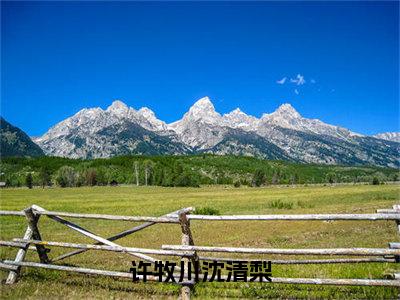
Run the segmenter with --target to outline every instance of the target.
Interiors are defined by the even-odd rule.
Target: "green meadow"
[[[366,185],[295,187],[279,186],[258,188],[223,186],[205,186],[198,188],[144,187],[124,186],[112,187],[52,188],[21,188],[0,190],[0,206],[2,210],[21,210],[35,203],[48,210],[100,214],[158,216],[189,206],[222,214],[292,214],[315,213],[371,213],[380,208],[389,208],[400,200],[400,189],[398,185]],[[387,243],[400,241],[394,221],[336,221],[332,222],[314,221],[245,221],[229,222],[191,221],[195,245],[218,246],[293,248],[387,247]],[[67,298],[71,299],[94,298],[98,299],[155,298],[176,298],[179,294],[179,286],[171,284],[151,283],[136,283],[126,280],[31,268],[23,268],[19,282],[12,286],[1,285],[1,299],[30,298]],[[227,283],[199,283],[193,291],[193,297],[200,299],[227,298],[291,298],[380,299],[397,298],[398,289],[385,287],[353,287],[271,284]],[[364,263],[359,264],[293,265],[272,265],[272,276],[281,277],[326,278],[369,278],[382,279],[389,274],[400,270],[394,263]],[[157,224],[117,241],[120,245],[158,249],[164,244],[181,244],[180,226],[176,224]],[[96,251],[89,251],[59,262],[67,265],[128,272],[133,258],[127,254]],[[39,225],[43,240],[83,243],[93,243],[89,239],[42,215]],[[137,223],[119,221],[70,219],[83,227],[104,237],[110,236],[133,226]],[[0,230],[1,240],[10,240],[23,236],[26,226],[24,218],[7,216],[0,219]],[[1,259],[14,259],[17,249],[1,247]],[[53,247],[49,253],[50,259],[70,250]],[[37,252],[29,251],[26,261],[38,261]],[[263,259],[301,258],[294,256],[259,256]],[[5,279],[8,273],[1,271],[1,280]],[[241,255],[243,259],[256,257],[249,255]]]

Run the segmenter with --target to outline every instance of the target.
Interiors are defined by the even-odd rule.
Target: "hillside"
[[[204,154],[203,155],[181,156],[124,156],[105,159],[82,160],[53,157],[29,158],[12,158],[4,159],[0,165],[0,172],[4,173],[2,180],[7,181],[9,186],[19,186],[24,185],[27,172],[32,172],[35,185],[43,185],[43,177],[47,178],[45,184],[60,184],[59,178],[62,174],[61,170],[68,166],[72,168],[67,169],[71,181],[70,186],[91,185],[105,185],[114,182],[121,184],[136,184],[135,164],[137,170],[139,185],[145,185],[147,172],[147,185],[170,186],[197,186],[201,184],[238,184],[245,185],[294,184],[303,184],[345,182],[371,182],[374,177],[381,181],[395,181],[399,178],[397,169],[369,167],[329,166],[325,165],[292,163],[284,161],[268,160],[239,156],[220,156]],[[256,172],[261,180],[256,184],[255,179]]]
[[[39,146],[33,142],[25,132],[7,122],[4,118],[0,117],[0,157],[8,157],[12,156],[23,157],[28,157],[43,156],[44,154],[43,150]]]

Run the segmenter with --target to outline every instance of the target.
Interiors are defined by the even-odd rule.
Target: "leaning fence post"
[[[24,213],[27,220],[28,224],[26,231],[23,238],[25,240],[30,240],[34,239],[37,240],[41,240],[41,238],[37,225],[40,216],[34,213],[32,207],[24,209]],[[7,278],[6,284],[14,284],[18,278],[21,270],[21,265],[15,270],[11,270]],[[47,254],[47,250],[41,245],[36,245],[36,247],[41,263],[48,263],[49,261]],[[26,243],[24,247],[19,249],[17,253],[16,257],[14,261],[17,262],[22,262],[26,255],[26,253],[29,247],[29,243]]]
[[[183,212],[179,214],[179,219],[181,227],[182,233],[182,245],[185,246],[193,246],[194,244],[192,234],[190,228],[190,222],[187,217],[185,212]],[[181,294],[180,296],[181,300],[189,300],[190,298],[190,294],[191,288],[193,285],[188,283],[184,283],[181,288]],[[182,259],[184,266],[185,277],[188,279],[189,277],[190,271],[188,267],[189,263],[189,258],[183,255]],[[195,265],[195,261],[198,260],[196,253],[191,257],[193,268]]]
[[[25,208],[24,212],[28,222],[28,224],[32,231],[32,239],[37,240],[42,240],[41,237],[38,227],[38,221],[40,217],[40,215],[34,213],[32,207],[30,207],[26,209]],[[42,245],[35,245],[38,253],[39,257],[41,263],[49,263],[49,259],[47,255],[47,249]]]
[[[16,270],[14,270],[10,271],[8,276],[6,280],[6,284],[14,284],[18,278],[21,268],[21,266],[18,266]],[[25,257],[27,249],[29,248],[29,244],[27,243],[24,247],[19,249],[16,256],[14,261],[18,263],[23,261]],[[33,232],[30,226],[27,226],[23,239],[28,240],[32,239],[32,234]]]

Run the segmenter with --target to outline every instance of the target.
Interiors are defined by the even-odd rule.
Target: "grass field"
[[[77,212],[158,216],[185,207],[191,206],[199,208],[210,207],[217,209],[222,214],[343,213],[372,213],[379,208],[389,208],[400,200],[400,189],[398,185],[384,185],[380,186],[362,185],[363,186],[308,187],[236,188],[218,186],[197,188],[123,187],[106,187],[54,189],[4,189],[0,191],[2,210],[20,210],[32,204],[36,204],[50,210]],[[214,222],[192,221],[195,245],[258,247],[305,248],[354,247],[387,247],[387,242],[394,242],[399,240],[394,221],[358,222],[348,221],[324,222],[319,221],[297,222]],[[24,269],[20,281],[13,286],[1,285],[1,298],[119,298],[177,298],[179,287],[170,284],[148,283],[133,283],[129,281],[30,268]],[[205,283],[197,285],[193,295],[199,298],[225,298],[234,297],[253,298],[257,297],[274,298],[357,298],[397,298],[398,289],[383,287],[340,287],[272,284],[220,283]],[[272,265],[272,275],[278,277],[367,278],[384,278],[384,274],[400,269],[394,264],[384,263],[367,263],[369,264],[301,265],[294,266]],[[158,248],[163,244],[179,244],[181,239],[180,228],[177,224],[159,224],[117,241],[123,245],[135,247]],[[112,270],[129,271],[131,256],[98,251],[85,253],[65,260],[64,264],[84,266]],[[91,241],[43,216],[39,225],[44,240],[92,243]],[[131,227],[128,222],[85,220],[74,219],[77,223],[90,230],[103,236],[108,236]],[[6,240],[23,236],[26,225],[21,217],[2,217],[0,221],[1,239]],[[17,250],[8,248],[1,248],[1,259],[13,259]],[[49,257],[54,257],[69,250],[53,247]],[[37,261],[36,252],[30,252],[26,258],[30,261]],[[266,256],[262,259],[283,258],[283,256]],[[1,271],[1,279],[5,278],[7,273]]]

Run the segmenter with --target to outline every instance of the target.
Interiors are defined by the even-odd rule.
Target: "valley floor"
[[[400,185],[376,185],[261,188],[238,188],[219,186],[188,188],[136,187],[131,186],[37,189],[0,189],[0,210],[21,210],[32,204],[37,204],[49,210],[99,214],[159,216],[184,207],[213,208],[224,214],[372,213],[378,208],[389,208],[400,201]],[[195,244],[202,245],[252,247],[296,248],[387,247],[387,243],[400,241],[394,221],[358,222],[348,221],[322,222],[318,221],[278,222],[253,221],[229,222],[215,222],[191,221]],[[72,299],[93,298],[107,299],[146,298],[176,298],[180,289],[176,285],[153,283],[133,283],[128,280],[118,280],[54,271],[24,268],[19,282],[12,286],[1,285],[0,292],[3,299],[30,298],[68,298]],[[299,285],[228,283],[205,283],[196,285],[194,296],[199,299],[224,298],[317,298],[356,299],[397,298],[398,289],[383,287],[339,287]],[[400,268],[394,264],[384,263],[363,264],[299,265],[272,265],[272,276],[281,277],[334,278],[384,278],[385,273],[399,272]],[[160,248],[162,244],[179,244],[181,240],[180,226],[173,224],[159,224],[119,240],[121,245],[148,248]],[[86,253],[64,260],[64,264],[128,272],[131,265],[131,257],[123,253],[117,254],[99,251]],[[43,216],[39,224],[43,240],[92,243],[87,239]],[[101,220],[81,220],[75,219],[76,223],[102,236],[109,236],[131,227],[132,223]],[[0,240],[9,240],[23,236],[26,224],[23,218],[13,217],[0,217]],[[2,260],[15,258],[16,250],[2,247],[0,254]],[[69,250],[53,247],[49,257],[54,257]],[[27,261],[37,261],[36,253],[30,252],[27,257]],[[265,260],[283,258],[283,256],[263,256]],[[5,278],[8,273],[1,271],[1,279]]]

